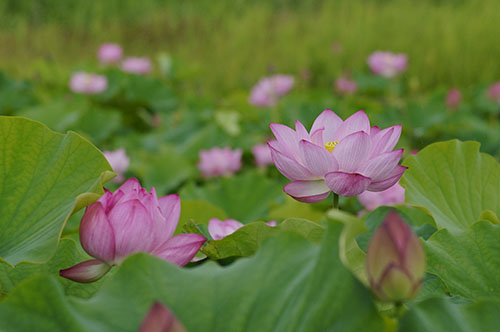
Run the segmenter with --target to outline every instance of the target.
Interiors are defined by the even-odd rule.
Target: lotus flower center
[[[326,142],[324,145],[326,150],[327,150],[331,153],[339,142],[340,141],[329,141],[331,142]]]

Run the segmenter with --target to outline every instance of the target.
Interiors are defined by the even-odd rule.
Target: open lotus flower
[[[106,77],[104,76],[91,73],[77,72],[72,74],[69,85],[71,90],[76,93],[83,94],[88,94],[88,95],[101,93],[106,90],[108,86],[108,82]]]
[[[371,54],[367,60],[367,62],[372,72],[377,75],[388,78],[392,78],[398,74],[404,72],[407,68],[407,54],[395,54],[391,52],[377,51]]]
[[[240,228],[244,226],[241,222],[233,219],[228,219],[224,221],[220,220],[216,218],[212,218],[209,222],[208,227],[209,232],[211,236],[214,240],[219,240],[235,232]],[[273,227],[277,225],[276,221],[270,221],[266,223],[269,226]]]
[[[87,207],[82,219],[80,227],[80,240],[84,250],[96,259],[83,262],[59,272],[61,276],[79,282],[91,282],[100,278],[114,265],[118,265],[128,256],[134,253],[141,252],[149,253],[163,259],[181,266],[187,264],[195,255],[206,240],[203,236],[196,234],[184,234],[172,236],[176,228],[180,213],[180,201],[178,195],[169,195],[158,198],[153,186],[149,194],[136,179],[129,179],[113,193],[108,191],[97,201]]]
[[[105,43],[100,46],[100,47],[98,51],[98,58],[100,62],[104,64],[116,62],[120,61],[122,57],[123,53],[123,51],[120,45],[113,43]]]
[[[282,174],[292,181],[283,188],[286,193],[297,200],[308,203],[321,201],[327,197],[331,191],[342,196],[357,196],[366,190],[373,191],[382,191],[387,189],[398,182],[406,168],[398,164],[404,149],[392,151],[401,134],[401,126],[398,125],[381,130],[377,127],[370,127],[369,119],[363,111],[359,111],[344,121],[333,112],[327,109],[316,118],[310,132],[298,121],[296,121],[296,131],[282,124],[271,123],[270,127],[277,140],[268,142],[275,166]]]
[[[398,204],[403,204],[405,199],[405,189],[397,182],[396,184],[389,188],[383,191],[378,192],[374,192],[366,191],[359,195],[358,198],[361,204],[365,207],[366,211],[371,211],[381,206],[392,206]]]
[[[241,167],[242,163],[241,161],[242,153],[241,149],[237,149],[233,150],[229,147],[221,148],[216,147],[209,150],[201,150],[199,153],[200,160],[198,164],[198,168],[204,177],[206,178],[231,175],[238,171]]]
[[[380,300],[384,301],[401,302],[406,300],[410,300],[415,296],[419,289],[425,272],[425,253],[416,234],[411,229],[409,225],[393,210],[388,213],[383,222],[375,232],[370,242],[367,254],[367,273],[371,287]]]
[[[500,103],[500,81],[490,85],[490,86],[487,91],[487,95],[489,99],[495,102]]]
[[[118,175],[111,181],[119,183],[124,180],[124,175],[128,168],[130,163],[130,160],[126,153],[125,149],[121,148],[123,149],[119,149],[111,151],[103,151],[103,153],[109,163],[113,169],[113,171]]]
[[[455,88],[453,88],[448,91],[445,101],[447,107],[452,110],[458,108],[460,105],[462,98],[462,96],[459,90]]]
[[[336,80],[334,85],[337,92],[341,94],[342,95],[347,95],[355,93],[357,90],[357,82],[346,77],[341,77]]]
[[[171,310],[161,303],[157,301],[155,301],[148,312],[146,316],[142,322],[138,332],[185,332],[186,330],[182,323],[178,319],[172,312]]]
[[[270,107],[274,106],[278,102],[281,97],[285,95],[290,91],[294,84],[294,80],[293,76],[285,75],[274,75],[274,76],[262,78],[252,89],[249,99],[249,103],[255,106],[260,107]]]
[[[121,66],[122,70],[126,72],[135,74],[144,75],[150,73],[152,70],[152,65],[151,60],[147,57],[128,57],[123,60],[123,61]]]

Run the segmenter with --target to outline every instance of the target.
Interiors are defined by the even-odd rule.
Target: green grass
[[[442,0],[402,1],[378,0],[298,1],[286,0],[264,1],[207,0],[189,1],[150,1],[116,0],[57,1],[3,0],[0,19],[0,69],[14,75],[26,77],[34,74],[41,62],[53,62],[67,69],[93,60],[99,43],[106,41],[116,41],[125,45],[126,53],[152,56],[161,51],[168,52],[180,61],[180,73],[191,85],[220,96],[236,89],[247,89],[261,76],[273,71],[299,75],[304,69],[311,72],[310,87],[327,86],[344,70],[366,70],[365,58],[373,51],[379,49],[409,53],[410,68],[407,77],[418,90],[454,86],[464,87],[481,82],[486,83],[500,79],[500,44],[497,37],[500,0],[466,0],[460,1]],[[344,47],[340,54],[334,54],[331,46],[336,40]]]

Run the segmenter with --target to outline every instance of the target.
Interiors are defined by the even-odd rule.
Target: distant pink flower
[[[221,176],[227,176],[233,174],[241,168],[242,162],[241,163],[242,152],[240,149],[232,150],[229,147],[221,148],[216,147],[209,150],[201,150],[199,154],[200,158],[198,165],[198,167],[202,174],[205,178]]]
[[[365,191],[384,191],[399,181],[406,167],[398,165],[404,149],[392,151],[401,135],[401,124],[381,130],[377,126],[370,127],[369,119],[363,111],[359,111],[344,121],[330,110],[325,110],[316,119],[309,133],[298,120],[294,130],[281,124],[271,123],[270,127],[277,140],[268,142],[273,160],[278,170],[291,181],[283,189],[286,193],[297,200],[304,202],[317,202],[326,198],[331,191],[342,196],[356,196]]]
[[[142,75],[150,73],[152,70],[152,64],[149,58],[145,57],[128,57],[123,60],[122,65],[121,67],[123,71],[135,74],[139,74]]]
[[[366,211],[372,211],[381,206],[392,206],[398,204],[403,204],[405,199],[405,189],[398,183],[389,188],[383,191],[378,192],[374,192],[366,191],[362,193],[358,196],[359,202],[365,207]]]
[[[130,162],[130,160],[126,153],[125,149],[121,148],[123,149],[119,149],[112,151],[103,151],[103,153],[113,170],[117,175],[117,176],[111,180],[118,183],[123,182],[125,173],[128,169]]]
[[[271,107],[277,104],[278,100],[285,95],[290,91],[294,84],[294,80],[293,76],[283,75],[275,75],[273,76],[264,78],[259,81],[253,88],[250,95],[249,100],[250,104],[259,107]]]
[[[69,85],[71,90],[76,93],[85,94],[97,94],[102,92],[106,90],[108,86],[107,77],[91,73],[80,72],[76,72],[72,74],[71,79]]]
[[[105,64],[110,63],[114,63],[120,61],[122,57],[123,53],[123,51],[120,45],[113,43],[105,43],[100,46],[100,47],[98,51],[98,58],[100,62]]]
[[[209,232],[211,236],[214,240],[219,240],[235,232],[240,228],[244,226],[241,222],[233,219],[228,219],[224,221],[220,220],[216,218],[212,218],[209,222],[208,227]],[[277,225],[276,221],[270,221],[266,223],[269,226],[273,227]]]
[[[490,87],[488,89],[487,95],[489,99],[498,103],[500,103],[500,81],[490,85]]]
[[[114,265],[118,265],[129,255],[140,252],[149,253],[180,266],[187,264],[196,254],[206,240],[203,236],[196,234],[182,234],[173,236],[178,223],[180,212],[180,200],[178,195],[169,195],[157,198],[154,186],[149,193],[141,186],[137,179],[129,179],[113,193],[108,191],[95,202],[87,207],[81,221],[80,230],[80,239],[83,249],[90,255],[97,258],[83,262],[64,270],[59,271],[61,276],[79,282],[92,282],[102,277]]]
[[[253,157],[254,155],[255,163],[259,166],[265,166],[273,164],[273,161],[271,156],[271,152],[267,144],[256,144],[252,149]]]
[[[447,107],[450,109],[454,109],[458,108],[461,102],[462,98],[462,96],[459,90],[455,88],[453,88],[448,91],[445,102]]]
[[[376,51],[371,54],[367,60],[369,66],[371,70],[374,74],[388,78],[392,78],[398,74],[404,72],[407,68],[407,54],[395,54],[391,52]]]
[[[356,81],[348,79],[349,78],[343,77],[339,77],[335,82],[335,87],[337,91],[338,92],[343,95],[353,94],[353,93],[357,91],[357,85]]]

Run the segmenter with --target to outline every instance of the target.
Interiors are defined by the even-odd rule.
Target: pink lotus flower
[[[242,162],[241,163],[242,152],[240,149],[232,150],[229,147],[221,148],[216,147],[209,150],[201,150],[199,154],[200,158],[198,165],[198,167],[202,174],[205,178],[232,175],[241,168]]]
[[[417,293],[420,287],[425,271],[426,260],[424,251],[417,236],[400,216],[394,211],[390,211],[385,218],[384,221],[375,232],[371,239],[367,253],[366,265],[368,278],[372,289],[379,299],[383,301],[401,302],[412,299]]]
[[[304,202],[317,202],[326,198],[331,191],[342,196],[357,196],[366,190],[373,191],[382,191],[387,189],[398,182],[406,168],[398,164],[404,149],[392,151],[401,134],[401,126],[398,125],[381,130],[377,127],[370,127],[369,119],[363,111],[359,111],[344,121],[328,108],[317,117],[309,133],[300,122],[296,121],[295,131],[281,124],[270,124],[271,129],[277,140],[268,142],[273,160],[278,170],[285,176],[292,181],[283,188],[286,193],[297,200]]]
[[[146,316],[142,322],[138,332],[186,332],[186,330],[182,323],[178,319],[172,312],[171,310],[161,303],[157,301],[155,301],[148,312]]]
[[[264,78],[259,81],[253,88],[250,95],[249,99],[249,103],[255,106],[260,107],[270,107],[275,106],[281,97],[289,93],[294,84],[294,79],[292,76],[284,75],[275,75],[273,76]]]
[[[265,166],[273,164],[272,155],[271,157],[271,152],[267,144],[257,144],[252,148],[252,152],[255,160],[256,165],[261,166]]]
[[[121,67],[123,71],[130,73],[136,74],[143,75],[150,73],[152,70],[152,64],[149,58],[145,57],[129,57],[125,59],[124,60]]]
[[[117,176],[111,180],[118,183],[123,182],[125,173],[128,169],[130,162],[130,160],[126,153],[125,149],[118,149],[113,151],[103,151],[103,153],[113,170],[117,175]]]
[[[108,191],[97,201],[87,207],[82,219],[80,227],[80,239],[83,249],[90,255],[96,258],[60,271],[61,276],[79,282],[91,282],[100,278],[114,265],[118,265],[128,256],[134,253],[143,252],[151,254],[180,266],[187,264],[195,255],[206,240],[203,236],[196,234],[184,234],[172,236],[177,226],[180,213],[180,201],[178,195],[169,195],[158,198],[153,186],[149,194],[136,179],[129,179],[113,193]]]
[[[489,99],[498,103],[500,103],[500,81],[493,84],[488,88],[487,95]]]
[[[80,72],[75,72],[71,77],[69,85],[71,90],[76,93],[85,94],[97,94],[102,92],[106,90],[108,86],[108,82],[106,77],[99,75],[90,73]]]
[[[219,240],[235,232],[240,228],[245,225],[240,222],[233,219],[228,219],[224,221],[220,220],[216,218],[213,218],[209,220],[208,229],[210,234],[214,240]],[[276,221],[270,221],[266,223],[269,226],[273,227],[277,225]]]
[[[113,43],[105,43],[100,46],[100,47],[98,51],[98,58],[100,62],[104,64],[113,63],[120,61],[122,57],[123,53],[123,51],[120,45]]]
[[[392,78],[398,74],[404,72],[407,68],[407,58],[406,54],[395,54],[391,52],[376,51],[371,54],[367,60],[367,62],[371,70],[374,74],[388,78]]]
[[[405,199],[405,189],[398,183],[389,188],[383,191],[378,192],[374,192],[366,191],[362,193],[358,196],[359,202],[364,206],[367,211],[372,211],[381,206],[392,206],[398,204],[403,204]]]
[[[348,80],[350,79],[343,77],[339,77],[335,82],[335,87],[338,92],[342,95],[345,95],[352,94],[357,91],[357,83],[353,80]]]
[[[462,98],[462,96],[459,90],[455,88],[453,88],[448,91],[445,102],[448,108],[450,109],[454,109],[458,108],[461,102]]]

